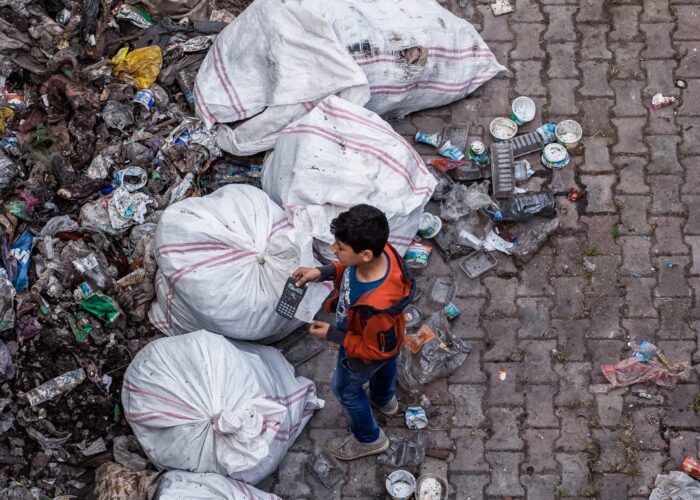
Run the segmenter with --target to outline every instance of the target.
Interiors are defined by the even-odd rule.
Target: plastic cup
[[[578,145],[582,135],[582,128],[580,124],[573,120],[566,120],[559,123],[556,128],[556,133],[557,141],[568,149],[574,149]]]
[[[396,470],[390,474],[386,480],[385,484],[387,491],[393,500],[406,500],[412,496],[415,491],[416,485],[416,479],[412,474],[404,470]]]
[[[490,125],[490,131],[494,138],[500,141],[503,141],[512,138],[517,132],[518,126],[512,119],[499,117],[493,120]]]
[[[534,119],[536,112],[536,106],[534,102],[530,97],[522,96],[515,99],[512,104],[511,119],[519,126],[529,122]]]

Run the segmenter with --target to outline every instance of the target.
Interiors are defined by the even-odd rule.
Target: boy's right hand
[[[310,282],[318,282],[321,276],[321,271],[317,268],[300,267],[292,273],[292,277],[297,280],[296,285],[297,287],[301,287]]]

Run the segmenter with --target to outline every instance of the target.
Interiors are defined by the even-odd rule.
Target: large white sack
[[[418,229],[420,217],[436,186],[437,182],[413,147],[409,144],[375,113],[331,95],[302,118],[283,130],[265,161],[262,179],[263,189],[275,201],[284,207],[296,228],[329,245],[335,240],[329,229],[332,219],[356,204],[365,203],[375,206],[386,214],[390,228],[390,241],[401,254],[405,253]]]
[[[314,382],[302,377],[295,377],[293,368],[275,348],[231,340],[204,330],[180,336],[160,339],[150,343],[139,352],[126,371],[122,389],[122,402],[126,418],[139,442],[152,463],[159,468],[223,474],[254,485],[274,471],[315,410],[323,407],[324,401],[317,398]]]
[[[433,0],[264,0],[255,0],[243,14],[220,33],[200,68],[195,87],[198,115],[208,124],[234,122],[262,113],[233,130],[225,126],[219,128],[218,143],[221,148],[235,154],[246,155],[272,148],[276,135],[285,125],[300,117],[315,103],[329,95],[337,95],[381,114],[400,116],[422,109],[445,105],[462,98],[499,73],[505,70],[470,23],[452,14]]]
[[[282,210],[263,191],[248,185],[228,185],[202,198],[189,198],[168,207],[160,218],[155,234],[155,245],[158,268],[155,283],[157,300],[152,303],[149,318],[156,327],[168,335],[181,334],[203,329],[237,339],[271,341],[290,333],[304,321],[310,321],[320,308],[332,285],[328,283],[310,284],[297,312],[297,319],[290,321],[277,314],[275,308],[287,279],[297,267],[318,265],[313,256],[312,237],[291,226]]]
[[[159,500],[282,500],[278,496],[260,491],[256,488],[241,481],[235,480],[215,473],[195,473],[180,471],[169,471],[162,476],[159,488],[155,498]]]

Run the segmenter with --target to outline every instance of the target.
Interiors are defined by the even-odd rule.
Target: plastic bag
[[[213,473],[195,473],[180,471],[169,471],[162,476],[156,498],[160,500],[283,500],[278,496],[264,492],[246,483]]]
[[[150,88],[155,82],[162,66],[162,58],[160,46],[149,46],[133,50],[129,52],[128,48],[122,49],[112,58],[114,76],[120,77],[128,83],[132,83],[139,89],[143,89]]]
[[[10,247],[10,254],[14,257],[17,262],[17,274],[14,279],[13,284],[15,288],[18,292],[28,289],[28,276],[30,265],[31,254],[32,252],[33,234],[28,231],[24,231]]]
[[[678,382],[688,380],[690,373],[690,368],[686,362],[676,363],[670,363],[660,350],[648,342],[645,350],[653,354],[642,361],[637,354],[614,365],[601,365],[601,371],[612,387],[624,387],[638,383],[653,381],[659,386],[672,387]]]
[[[185,335],[152,341],[138,353],[126,371],[122,391],[122,401],[126,418],[139,442],[152,463],[160,468],[219,473],[253,484],[258,482],[275,470],[316,409],[322,408],[324,401],[317,399],[314,383],[302,377],[295,377],[293,369],[276,349],[244,342],[233,342],[221,336],[203,330]]]
[[[13,328],[15,323],[14,300],[16,293],[16,291],[12,283],[8,278],[8,274],[4,268],[0,265],[0,332]]]
[[[98,293],[94,293],[80,303],[80,307],[86,311],[91,313],[102,320],[110,324],[115,323],[122,313],[117,303],[111,297]]]
[[[651,493],[649,500],[697,500],[700,496],[700,482],[694,479],[683,472],[677,471],[671,471],[667,474],[658,474],[655,481],[655,486]]]
[[[159,267],[155,282],[157,299],[148,315],[154,325],[168,335],[187,333],[202,328],[236,339],[270,341],[292,332],[304,321],[311,321],[332,287],[331,282],[311,284],[299,307],[295,320],[287,320],[274,311],[289,276],[299,266],[316,266],[310,236],[291,226],[282,210],[260,190],[247,185],[229,185],[201,198],[190,198],[166,208],[156,229],[156,255]]]
[[[400,350],[398,361],[398,382],[405,389],[412,392],[416,392],[424,385],[437,378],[449,376],[464,362],[471,349],[471,344],[453,336],[449,331],[449,327],[443,313],[439,312],[433,314],[421,327],[416,333],[406,332],[405,341]]]
[[[383,211],[388,219],[390,231],[389,241],[403,256],[419,228],[420,217],[436,186],[437,182],[415,150],[381,118],[374,113],[337,97],[332,96],[325,99],[303,118],[284,130],[276,142],[274,151],[266,158],[262,180],[263,189],[272,199],[285,208],[296,228],[310,234],[322,244],[317,246],[325,257],[334,260],[330,247],[334,240],[329,228],[332,219],[356,204],[368,203]]]
[[[10,351],[2,340],[0,340],[0,383],[10,380],[15,377],[16,371],[16,367],[12,358]]]
[[[455,221],[478,210],[488,208],[492,206],[493,202],[488,194],[489,182],[487,181],[477,184],[473,184],[468,187],[460,183],[456,184],[451,191],[446,200],[442,202],[440,217],[445,220],[450,221]]]

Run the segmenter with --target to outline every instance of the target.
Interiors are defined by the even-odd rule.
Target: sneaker
[[[369,386],[368,382],[362,386],[372,407],[377,409],[381,413],[386,416],[394,416],[398,412],[399,408],[399,404],[396,396],[393,396],[389,403],[383,406],[379,406],[373,402],[370,396]]]
[[[373,443],[362,443],[357,440],[352,433],[345,437],[334,438],[327,446],[328,451],[335,457],[340,460],[348,461],[363,457],[382,453],[389,448],[390,442],[383,430],[379,428],[379,436]]]

